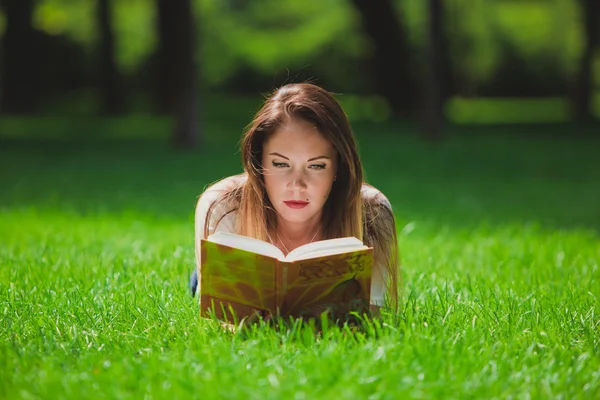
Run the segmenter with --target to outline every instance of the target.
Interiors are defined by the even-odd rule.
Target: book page
[[[293,261],[297,260],[321,257],[329,255],[351,252],[358,250],[368,248],[360,240],[354,237],[347,237],[345,238],[341,238],[331,239],[310,243],[299,247],[293,250],[285,257],[285,261]]]
[[[277,273],[276,268],[278,260],[248,251],[238,249],[204,240],[201,241],[200,293],[203,299],[213,299],[219,302],[227,302],[235,307],[236,303],[244,308],[236,311],[241,317],[248,310],[252,309],[267,310],[276,310],[276,287]],[[202,304],[203,310],[209,304]]]
[[[282,271],[281,275],[280,296],[281,312],[286,315],[303,316],[315,316],[328,309],[343,313],[353,310],[357,311],[369,305],[372,273],[373,255],[373,248],[369,248],[348,253],[339,254],[290,262],[280,262],[279,267]]]
[[[229,247],[235,248],[274,258],[279,259],[283,259],[284,255],[282,251],[271,243],[245,236],[226,232],[218,232],[211,235],[206,240],[215,243],[225,245]]]

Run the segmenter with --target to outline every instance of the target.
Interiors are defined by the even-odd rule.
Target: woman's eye
[[[317,170],[322,170],[326,168],[326,165],[324,164],[313,164],[315,165],[310,165],[309,168]]]
[[[283,162],[277,162],[273,161],[272,164],[275,168],[282,168],[290,166],[287,163]]]

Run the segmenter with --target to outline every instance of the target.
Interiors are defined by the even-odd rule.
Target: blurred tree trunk
[[[38,59],[39,52],[36,46],[36,32],[31,24],[34,0],[0,0],[0,4],[4,11],[6,18],[6,28],[1,48],[0,61],[0,71],[2,75],[0,91],[0,110],[5,113],[27,114],[35,112],[40,100],[40,85],[38,81],[40,66]]]
[[[434,11],[437,27],[436,33],[438,52],[440,58],[438,64],[441,84],[442,116],[443,121],[447,121],[443,109],[445,103],[451,99],[457,92],[457,70],[454,64],[451,54],[450,42],[455,36],[448,21],[448,12],[444,5],[444,0],[441,0],[436,3],[436,7]]]
[[[115,59],[115,43],[112,25],[112,5],[111,0],[99,0],[98,3],[97,15],[100,38],[100,47],[99,52],[100,60],[99,83],[101,113],[107,115],[114,115],[123,113],[125,106],[125,96]]]
[[[351,0],[353,5],[360,14],[364,31],[368,37],[372,40],[374,53],[373,57],[377,89],[389,102],[394,114],[398,116],[406,116],[414,111],[414,97],[416,93],[414,82],[411,76],[410,59],[410,50],[407,43],[406,36],[393,4],[392,0]]]
[[[444,123],[444,117],[443,108],[445,101],[449,95],[447,86],[448,82],[447,69],[448,58],[443,29],[443,9],[442,0],[428,0],[427,42],[425,70],[423,107],[421,117],[422,132],[428,139],[439,139],[442,134],[442,127]]]
[[[157,80],[158,105],[160,110],[175,116],[176,120],[172,134],[172,143],[177,147],[193,147],[199,140],[198,112],[199,112],[196,84],[196,67],[194,59],[194,42],[195,28],[191,0],[157,0],[159,45],[158,53],[159,73]]]
[[[176,69],[173,63],[176,61],[177,56],[176,45],[176,34],[178,22],[176,12],[177,5],[172,3],[180,3],[167,0],[156,0],[157,14],[157,32],[158,38],[157,61],[157,75],[155,91],[155,102],[158,112],[162,113],[171,114],[175,112],[176,94],[176,87],[173,83],[181,77],[175,74]]]
[[[581,121],[590,120],[593,118],[591,107],[591,99],[593,92],[592,65],[594,52],[597,48],[600,42],[600,0],[582,0],[582,13],[584,20],[584,34],[586,41],[586,46],[580,61],[579,70],[575,87],[574,99],[575,113],[576,118]]]

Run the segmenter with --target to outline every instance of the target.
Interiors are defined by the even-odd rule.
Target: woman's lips
[[[309,203],[305,201],[284,201],[285,204],[289,207],[293,209],[301,209],[307,206]]]

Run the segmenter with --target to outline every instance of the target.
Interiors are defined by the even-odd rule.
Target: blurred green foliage
[[[6,17],[0,8],[0,37],[3,35],[6,28]]]
[[[343,0],[315,1],[292,0],[284,2],[276,0],[266,0],[258,2],[250,2],[239,9],[226,6],[227,2],[216,2],[205,0],[200,6],[201,31],[204,36],[202,43],[203,48],[201,53],[205,71],[205,76],[210,82],[221,83],[243,65],[257,72],[270,73],[278,71],[282,66],[294,65],[301,69],[307,60],[314,60],[330,49],[336,53],[340,53],[346,58],[359,58],[365,55],[366,47],[360,34],[358,22],[352,8],[348,7]],[[344,77],[347,66],[335,66],[340,78]]]
[[[387,102],[381,97],[368,95],[374,92],[372,78],[364,69],[371,53],[370,41],[361,30],[360,19],[349,0],[265,0],[249,2],[234,0],[193,0],[198,24],[197,57],[204,87],[209,89],[204,102],[208,113],[222,114],[233,108],[248,110],[248,121],[259,104],[260,98],[246,96],[289,81],[311,80],[339,93],[339,98],[352,121],[385,121],[391,114]],[[572,118],[571,104],[567,99],[584,45],[581,10],[577,0],[523,1],[497,0],[449,0],[445,2],[446,14],[445,29],[453,72],[455,98],[447,102],[445,109],[448,119],[456,123],[561,122]],[[139,90],[131,90],[130,113],[151,111],[147,89],[156,49],[156,12],[153,1],[141,0],[112,1],[117,58],[120,69]],[[38,0],[33,17],[33,27],[51,36],[65,38],[84,50],[86,60],[78,60],[77,69],[89,69],[96,59],[97,33],[94,14],[98,1]],[[412,57],[410,61],[417,79],[423,65],[427,3],[421,0],[396,0],[397,9],[405,28]],[[97,109],[97,92],[91,87],[55,96],[45,105],[42,114],[68,114],[93,115]],[[600,50],[591,65],[596,94],[592,103],[593,113],[600,118]],[[214,93],[235,91],[238,98],[222,98]],[[0,36],[7,25],[0,10]],[[510,85],[513,89],[505,93],[497,92]],[[521,71],[515,80],[513,67]],[[532,92],[545,98],[532,99]]]
[[[512,98],[494,99],[476,99],[478,100],[456,98],[449,101],[446,105],[446,114],[449,115],[450,119],[459,123],[500,123],[507,120],[516,123],[559,122],[564,122],[570,120],[570,111],[567,103],[564,99],[556,98],[529,99],[525,100]]]
[[[360,20],[348,0],[292,0],[288,1],[266,0],[249,2],[212,0],[194,0],[198,28],[197,52],[204,78],[210,86],[218,86],[244,69],[268,75],[289,74],[291,79],[306,66],[328,81],[347,82],[356,71],[350,63],[366,59],[370,51],[369,43],[360,30]],[[490,79],[499,66],[503,56],[501,42],[505,41],[532,68],[547,68],[551,61],[562,74],[571,75],[576,70],[579,55],[584,45],[580,11],[577,0],[525,1],[446,0],[446,25],[453,62],[467,85],[477,85]],[[146,0],[114,0],[114,24],[117,40],[118,62],[125,73],[134,74],[151,56],[156,44],[154,3]],[[50,35],[63,35],[91,50],[97,40],[94,19],[95,1],[84,2],[69,0],[39,0],[34,15],[34,26]],[[408,37],[418,59],[425,35],[426,2],[419,0],[397,0],[398,12],[406,26]],[[600,54],[593,65],[596,84],[600,86]],[[0,15],[0,33],[4,20]]]

